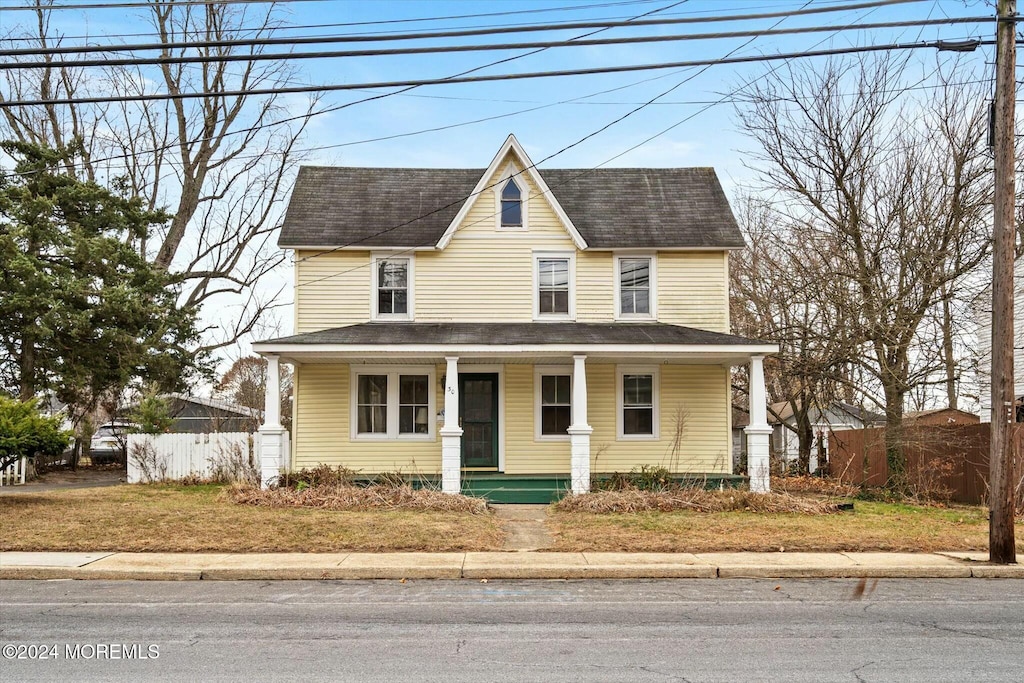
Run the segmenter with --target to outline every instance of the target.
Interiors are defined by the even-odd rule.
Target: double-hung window
[[[568,438],[567,430],[571,425],[571,374],[569,370],[558,368],[544,369],[538,368],[536,377],[537,387],[537,425],[536,436],[541,439],[558,438]]]
[[[374,319],[389,319],[412,320],[412,256],[374,256],[373,276]]]
[[[658,438],[658,370],[653,368],[619,368],[618,373],[618,432],[620,438],[631,439]]]
[[[353,438],[376,439],[428,439],[433,438],[434,429],[432,417],[435,413],[434,371],[432,367],[395,369],[382,367],[373,368],[365,366],[352,370],[352,384]]]
[[[654,289],[655,261],[653,257],[645,256],[618,256],[615,260],[616,265],[617,315],[621,318],[651,319],[655,317],[655,293]]]
[[[574,259],[572,255],[564,254],[538,254],[535,258],[535,319],[572,319],[575,313],[574,308],[573,284],[574,278]]]

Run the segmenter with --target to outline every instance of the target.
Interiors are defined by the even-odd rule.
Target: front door
[[[459,411],[460,425],[463,430],[461,442],[461,463],[464,468],[498,468],[498,392],[499,380],[497,374],[459,374]]]

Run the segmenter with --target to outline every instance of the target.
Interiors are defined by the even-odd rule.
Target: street
[[[902,681],[1021,680],[1024,658],[1024,580],[850,580],[778,580],[566,581],[204,582],[7,581],[0,583],[0,644],[4,645],[3,681],[104,680],[577,681],[783,681]]]

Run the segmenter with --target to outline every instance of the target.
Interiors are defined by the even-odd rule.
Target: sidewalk
[[[204,580],[369,579],[476,579],[757,578],[1024,578],[1024,565],[987,565],[987,553],[568,553],[540,552],[259,554],[111,553],[0,552],[0,579]]]

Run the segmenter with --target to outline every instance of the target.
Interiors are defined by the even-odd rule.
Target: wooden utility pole
[[[1014,234],[1015,48],[1016,16],[1016,0],[998,0],[996,36],[995,153],[995,184],[993,222],[992,344],[991,385],[990,499],[990,561],[1003,564],[1015,563],[1013,454],[1010,439],[1010,424],[1014,418],[1013,330]]]

